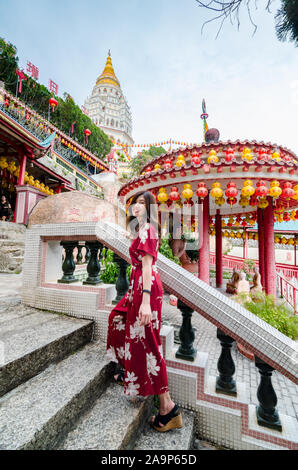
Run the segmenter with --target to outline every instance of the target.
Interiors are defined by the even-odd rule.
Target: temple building
[[[109,51],[105,67],[100,76],[98,77],[91,96],[86,99],[84,106],[89,116],[95,124],[99,126],[110,138],[116,142],[123,144],[133,144],[132,133],[132,120],[130,108],[126,99],[121,89],[120,83],[115,74],[111,59],[110,51]],[[118,145],[114,147],[118,150]],[[120,145],[119,150],[121,150]]]

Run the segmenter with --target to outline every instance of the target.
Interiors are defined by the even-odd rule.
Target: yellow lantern
[[[225,201],[224,197],[218,197],[220,198],[215,198],[215,203],[220,206],[224,204],[225,202]],[[224,225],[225,225],[225,221],[223,220]]]
[[[29,185],[34,186],[34,177],[31,175],[30,174],[28,181]]]
[[[274,198],[275,198],[279,197],[282,192],[282,189],[278,186],[280,186],[280,184],[277,180],[273,180],[270,184],[269,193],[270,196]]]
[[[231,238],[235,238],[235,233],[233,232],[231,232],[230,235]]]
[[[178,167],[182,167],[180,166],[185,165],[185,160],[177,160],[176,165]]]
[[[280,161],[281,160],[280,153],[275,151],[271,156],[272,158],[273,159],[277,161]]]
[[[213,149],[209,151],[209,156],[207,160],[208,162],[208,164],[215,163],[217,163],[219,160],[217,156],[217,152]]]
[[[281,242],[283,245],[287,244],[287,240],[284,236],[281,240]]]
[[[242,239],[246,240],[244,239],[246,239],[246,235],[244,231],[242,234]]]
[[[35,180],[34,185],[37,189],[40,189],[40,184],[39,180]]]
[[[158,164],[155,164],[154,169],[156,171],[160,169],[162,167]]]
[[[295,242],[294,238],[290,238],[288,241],[288,245],[294,245],[295,243]]]
[[[241,191],[242,196],[247,197],[249,197],[253,195],[255,191],[253,184],[251,180],[247,180],[243,183],[243,187]]]
[[[248,233],[248,238],[249,240],[253,239],[253,233],[251,232]]]
[[[247,197],[241,197],[239,201],[239,205],[241,205],[241,207],[245,207],[249,205],[249,198]]]
[[[210,235],[213,236],[215,235],[215,229],[212,229]]]
[[[191,199],[193,195],[193,190],[192,192],[191,185],[189,184],[185,184],[184,187],[184,189],[182,193],[182,197],[188,200],[189,199]]]
[[[229,233],[228,231],[225,231],[224,234],[226,238],[228,238],[230,234]]]
[[[4,156],[0,157],[0,168],[3,169],[7,168],[8,166],[8,165],[6,157],[2,157]]]
[[[265,209],[269,204],[267,200],[267,198],[260,198],[259,200],[258,207],[262,209]]]
[[[253,156],[251,152],[251,149],[247,147],[245,147],[242,153],[242,157],[240,158],[245,159],[248,161],[252,160]]]
[[[28,173],[29,172],[25,171],[24,178],[24,184],[27,184],[29,180]]]
[[[274,238],[274,243],[278,244],[279,242],[280,244],[280,237],[276,236]]]
[[[184,162],[185,160],[185,158],[183,154],[179,154],[177,157],[177,161],[181,161],[180,160]]]
[[[159,193],[157,197],[159,202],[163,203],[167,201],[168,200],[168,196],[166,192],[166,189],[164,188],[160,188],[159,191]]]
[[[211,197],[216,198],[221,198],[223,195],[223,190],[221,188],[221,184],[218,182],[214,182],[216,183],[213,183],[211,192],[210,193]]]

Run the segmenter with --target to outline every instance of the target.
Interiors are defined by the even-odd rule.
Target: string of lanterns
[[[15,192],[15,186],[17,183],[17,179],[19,176],[20,170],[20,166],[15,164],[13,160],[8,163],[6,157],[0,156],[0,167],[1,187],[8,190],[10,192]],[[24,184],[28,184],[31,186],[48,195],[53,195],[54,193],[53,189],[51,189],[43,183],[36,179],[36,181],[32,175],[29,175],[27,171],[25,171],[24,180]]]
[[[238,232],[233,231],[223,230],[222,233],[222,237],[224,238],[237,239],[246,239],[246,235],[249,240],[253,240],[257,241],[258,239],[258,233],[249,232],[246,234],[245,232],[237,231]],[[298,245],[298,239],[297,237],[293,237],[287,238],[283,236],[278,236],[277,234],[274,238],[275,245],[276,244],[289,245],[293,246]],[[213,228],[209,230],[210,235],[214,236],[215,234],[215,229]]]
[[[7,99],[5,99],[4,102],[6,108],[16,112],[25,117],[26,121],[31,123],[38,127],[46,133],[51,135],[52,131],[47,125],[42,118],[31,114],[27,111],[20,105],[14,103]],[[78,150],[77,146],[71,143],[66,139],[56,134],[55,138],[68,148],[76,153],[83,159],[87,161],[95,167],[100,168],[98,169],[106,170],[106,168],[94,159],[79,149]],[[53,112],[58,103],[56,99],[50,97],[49,102],[49,106],[51,106]],[[84,132],[87,145],[88,143],[88,138],[91,134],[91,130],[85,128]],[[3,102],[3,98],[0,94],[0,102]]]
[[[280,183],[275,180],[270,183],[270,188],[267,187],[265,181],[260,179],[254,189],[252,180],[246,180],[243,184],[239,204],[243,207],[250,205],[253,207],[258,207],[265,209],[268,205],[267,195],[273,197],[275,208],[275,215],[281,216],[285,209],[278,199],[281,195],[288,202],[291,198],[297,200],[298,198],[298,183],[292,189],[292,183],[286,182],[283,184],[283,188],[280,188]],[[165,187],[160,188],[157,196],[157,200],[160,204],[167,202],[169,206],[173,202],[180,203],[182,207],[182,202],[181,197],[185,200],[183,205],[192,206],[194,203],[192,199],[194,193],[190,184],[184,184],[183,190],[180,196],[177,186],[172,186],[169,196]],[[226,200],[223,196],[224,192],[219,182],[213,182],[210,194],[216,204],[220,206],[227,202],[231,206],[237,203],[238,190],[235,183],[231,181],[227,184],[227,188],[225,192]],[[199,181],[196,193],[201,201],[208,195],[208,190],[205,183]],[[293,219],[294,215],[289,217]]]

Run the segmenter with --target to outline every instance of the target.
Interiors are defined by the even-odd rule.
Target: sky
[[[221,140],[251,139],[274,143],[289,148],[298,154],[297,116],[298,112],[298,50],[293,43],[277,41],[274,28],[274,15],[280,4],[280,0],[273,0],[271,14],[265,11],[263,0],[257,0],[258,10],[253,7],[256,1],[252,0],[252,15],[257,27],[255,34],[246,10],[242,8],[240,29],[226,21],[217,39],[219,21],[207,24],[201,33],[203,22],[212,18],[212,13],[200,8],[195,0],[27,0],[0,0],[0,36],[17,46],[20,66],[26,69],[27,60],[39,67],[39,82],[47,85],[50,78],[59,85],[59,96],[68,91],[78,105],[83,105],[105,65],[107,54],[110,48],[114,69],[131,109],[133,120],[133,139],[138,144],[150,143],[171,139],[199,144],[203,139],[201,112],[201,104],[204,97],[209,115],[208,126],[219,128]]]

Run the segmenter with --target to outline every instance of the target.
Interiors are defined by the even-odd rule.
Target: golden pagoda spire
[[[119,88],[120,88],[120,84],[115,74],[112,63],[111,58],[110,49],[108,52],[108,56],[106,62],[106,64],[104,70],[100,76],[98,78],[95,85],[104,84],[117,86]]]

